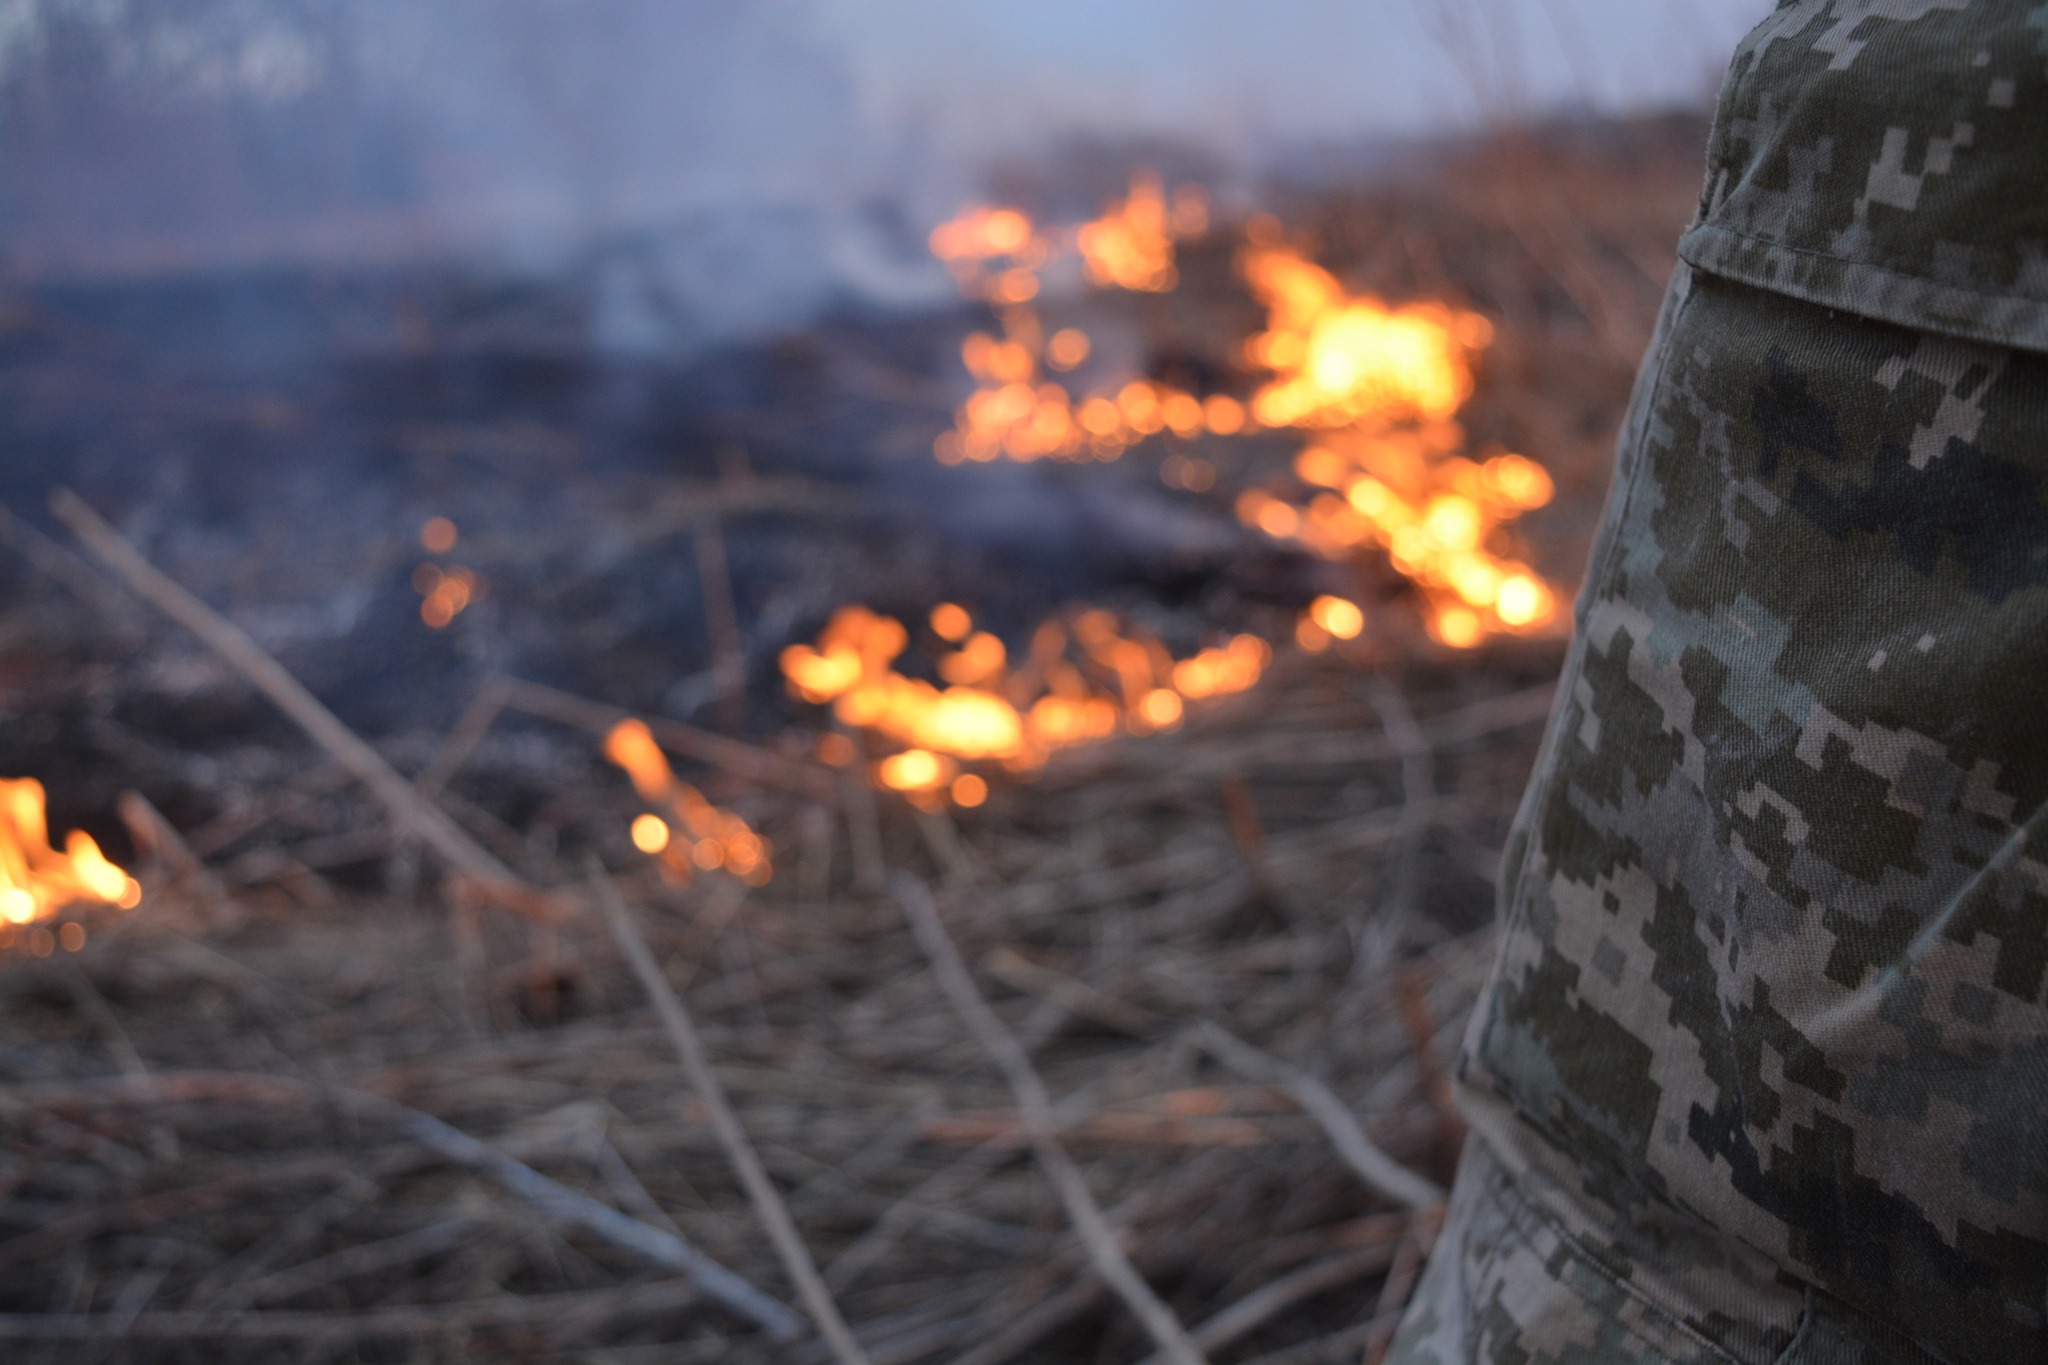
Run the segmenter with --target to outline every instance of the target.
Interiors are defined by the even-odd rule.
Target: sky
[[[1503,117],[1570,109],[1616,112],[1707,102],[1738,38],[1772,8],[1769,0],[1040,0],[1027,4],[964,0],[815,0],[822,30],[843,54],[859,94],[862,118],[877,127],[915,128],[951,150],[1008,150],[1067,132],[1170,134],[1251,150],[1264,142],[1406,136]]]

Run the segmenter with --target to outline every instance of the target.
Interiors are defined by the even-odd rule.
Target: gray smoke
[[[981,0],[0,0],[0,280],[450,259],[585,276],[603,344],[665,350],[792,324],[837,296],[913,305],[947,298],[947,282],[922,254],[925,229],[975,192],[988,162],[1028,159],[1061,142],[1177,138],[1244,182],[1303,142],[1354,143],[1566,106],[1603,110],[1699,100],[1738,32],[1764,0],[1412,0],[1347,6],[1326,1],[1050,0],[1029,7]]]

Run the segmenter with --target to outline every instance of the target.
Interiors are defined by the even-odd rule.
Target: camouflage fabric
[[[1891,1365],[2048,1360],[2048,335],[2048,270],[2035,231],[2048,228],[2048,5],[1940,0],[1802,0],[1784,5],[1743,44],[1723,99],[1703,198],[1622,435],[1616,488],[1575,615],[1577,631],[1546,742],[1503,863],[1501,956],[1461,1058],[1461,1098],[1474,1130],[1445,1234],[1390,1358],[1405,1365],[1693,1362]]]
[[[2048,198],[2040,176],[2048,167],[2048,6],[2008,0],[1800,0],[1782,5],[1739,47],[1721,98],[1699,219],[1682,240],[1680,254],[1696,268],[1862,315],[1975,340],[2039,349],[2048,347]]]

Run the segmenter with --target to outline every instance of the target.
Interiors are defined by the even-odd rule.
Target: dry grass
[[[1152,1348],[1099,1245],[1084,1245],[1046,1173],[1067,1156],[1123,1258],[1212,1360],[1352,1360],[1382,1349],[1436,1226],[1418,1191],[1448,1184],[1460,1136],[1445,1071],[1491,958],[1491,887],[1561,654],[1553,641],[1450,655],[1388,623],[1342,652],[1283,656],[1253,694],[1197,711],[1180,733],[1072,752],[1030,782],[1001,782],[984,808],[936,815],[758,751],[703,747],[707,787],[777,839],[778,876],[760,891],[714,876],[669,886],[621,838],[632,802],[576,729],[617,713],[535,693],[521,732],[490,703],[438,744],[381,747],[476,842],[533,885],[577,891],[587,850],[601,853],[829,1295],[870,1361],[1128,1361]],[[685,1085],[646,997],[596,916],[550,926],[445,893],[384,810],[286,734],[256,734],[231,752],[166,754],[109,725],[100,738],[221,797],[188,848],[140,802],[125,811],[150,859],[144,907],[80,952],[0,965],[0,1352],[18,1361],[826,1361],[822,1340],[784,1344],[648,1249],[686,1244],[793,1309],[799,1301],[703,1093]],[[1502,322],[1470,419],[1475,435],[1544,456],[1560,476],[1560,503],[1535,530],[1549,572],[1568,575],[1594,518],[1614,425],[1690,190],[1694,161],[1530,144],[1490,148],[1408,188],[1321,203],[1324,253],[1390,296],[1458,292]],[[942,980],[886,885],[905,873],[922,881],[997,1028],[963,1026],[961,979]],[[1197,342],[1244,331],[1198,309],[1158,324]],[[1008,1053],[1000,1070],[982,1042],[1014,1038],[1050,1116]],[[548,775],[545,791],[495,789],[520,764]],[[46,584],[78,574],[34,544]],[[328,872],[368,863],[382,872],[372,888]]]
[[[227,931],[158,876],[145,909],[78,955],[13,963],[2,978],[16,1077],[5,1096],[8,1290],[0,1337],[82,1332],[123,1359],[794,1359],[645,1260],[532,1210],[377,1114],[179,1085],[202,1071],[335,1085],[424,1111],[647,1223],[666,1226],[777,1297],[790,1297],[772,1250],[631,981],[595,922],[552,931],[494,915],[471,927],[377,901],[245,910]],[[1486,881],[1523,774],[1554,653],[1538,648],[1476,668],[1327,657],[1282,668],[1250,702],[1203,716],[1180,736],[1120,745],[970,813],[942,817],[884,800],[881,858],[932,882],[949,931],[1049,1088],[1058,1129],[1140,1270],[1193,1329],[1263,1290],[1234,1324],[1243,1356],[1371,1322],[1370,1284],[1417,1225],[1405,1208],[1368,1188],[1285,1087],[1248,1080],[1211,1060],[1196,1029],[1219,1025],[1322,1079],[1393,1158],[1444,1183],[1451,1145],[1431,1088],[1487,963]],[[627,866],[619,874],[671,982],[688,1001],[720,1079],[872,1360],[1120,1358],[1141,1344],[1102,1290],[1036,1168],[1010,1091],[958,1024],[894,903],[853,893],[845,820],[819,806],[785,873],[762,892],[710,880],[677,891]],[[1399,687],[1429,745],[1438,796],[1423,826],[1407,818],[1401,759],[1365,679]],[[1420,904],[1389,918],[1390,874],[1419,859]]]

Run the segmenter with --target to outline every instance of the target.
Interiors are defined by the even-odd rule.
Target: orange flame
[[[1248,489],[1236,500],[1239,520],[1277,539],[1291,539],[1332,560],[1349,558],[1363,548],[1383,549],[1395,569],[1423,590],[1431,633],[1444,644],[1469,649],[1491,633],[1540,630],[1558,618],[1558,593],[1529,566],[1500,552],[1506,524],[1551,500],[1550,475],[1535,461],[1508,452],[1477,460],[1463,453],[1464,433],[1451,419],[1473,392],[1473,358],[1491,341],[1491,326],[1481,317],[1430,301],[1395,308],[1345,291],[1333,276],[1263,233],[1241,260],[1252,289],[1268,307],[1268,329],[1247,344],[1247,356],[1275,374],[1254,396],[1251,413],[1261,423],[1323,429],[1321,438],[1297,454],[1293,472],[1306,492],[1293,502],[1261,489]],[[1343,636],[1313,615],[1297,628],[1297,640],[1311,650]]]
[[[1253,487],[1239,495],[1235,509],[1244,524],[1336,560],[1375,548],[1422,590],[1431,634],[1451,647],[1469,648],[1493,633],[1541,631],[1559,619],[1558,591],[1513,554],[1508,524],[1552,498],[1552,481],[1540,465],[1518,454],[1472,457],[1453,419],[1474,392],[1474,359],[1492,341],[1492,326],[1480,315],[1431,300],[1397,305],[1349,292],[1334,275],[1282,241],[1278,223],[1254,219],[1240,264],[1253,295],[1267,307],[1267,326],[1244,345],[1246,359],[1272,373],[1247,406],[1220,394],[1203,399],[1145,379],[1078,400],[1041,372],[1083,364],[1091,346],[1084,334],[1065,328],[1048,339],[1028,302],[1038,290],[1015,279],[1044,265],[1056,241],[1017,210],[976,208],[934,231],[933,250],[955,267],[964,287],[996,303],[1003,336],[977,331],[963,344],[962,359],[978,386],[934,446],[940,461],[1118,459],[1126,448],[1155,434],[1227,436],[1261,427],[1315,430],[1322,437],[1297,456],[1298,497]],[[1207,202],[1190,186],[1168,201],[1157,176],[1139,175],[1123,201],[1073,235],[1091,280],[1098,285],[1159,292],[1175,287],[1174,239],[1207,229]],[[1177,451],[1159,469],[1165,483],[1200,493],[1214,484],[1215,466]],[[1094,735],[1117,727],[1085,708],[1045,707],[1046,734]],[[840,685],[813,686],[825,669],[841,682],[851,677],[850,657],[803,662],[792,680],[817,698],[842,695]],[[977,685],[1002,670],[1002,658],[958,659],[940,676],[957,686]],[[1296,641],[1312,651],[1347,637],[1311,612],[1297,625]],[[913,697],[896,706],[920,714],[933,709]]]
[[[1252,415],[1265,426],[1334,427],[1387,424],[1401,420],[1440,421],[1458,411],[1472,390],[1471,355],[1491,342],[1491,326],[1483,317],[1429,301],[1392,308],[1368,296],[1350,296],[1330,273],[1283,245],[1255,245],[1246,251],[1240,264],[1253,293],[1269,310],[1268,329],[1246,343],[1246,358],[1276,374],[1253,398]]]
[[[1246,428],[1244,406],[1225,396],[1203,399],[1145,379],[1080,399],[1042,371],[1071,371],[1085,362],[1093,347],[1085,332],[1065,327],[1046,337],[1038,314],[1029,304],[1039,295],[1038,271],[1052,260],[1064,235],[1042,233],[1020,209],[975,206],[933,230],[930,248],[952,271],[963,292],[995,305],[1005,335],[974,332],[962,346],[962,361],[978,386],[956,414],[955,427],[935,441],[934,453],[944,464],[1007,459],[1116,460],[1128,446],[1158,432],[1231,434]],[[1198,186],[1182,186],[1169,201],[1159,176],[1136,174],[1125,199],[1070,235],[1092,284],[1146,292],[1170,291],[1177,282],[1174,241],[1207,230],[1207,199]]]
[[[839,721],[906,746],[876,766],[875,779],[884,787],[936,800],[943,791],[959,805],[979,805],[987,796],[986,780],[958,769],[961,762],[993,761],[1017,771],[1033,771],[1058,749],[1128,733],[1141,734],[1173,729],[1182,722],[1187,702],[1245,691],[1257,682],[1271,658],[1270,646],[1246,634],[1177,662],[1158,641],[1121,625],[1109,611],[1091,610],[1040,625],[1022,662],[1014,665],[998,637],[972,629],[971,617],[958,604],[944,604],[931,616],[935,632],[959,646],[936,660],[945,688],[898,672],[894,662],[910,643],[902,623],[855,604],[839,609],[813,645],[793,645],[784,651],[780,664],[793,692],[808,701],[831,704]]]
[[[1144,172],[1133,177],[1126,200],[1111,207],[1104,216],[1081,226],[1076,233],[1076,244],[1082,256],[1090,282],[1099,287],[1116,287],[1139,292],[1166,292],[1178,283],[1174,252],[1174,233],[1161,178]]]
[[[1070,337],[1064,354],[1076,365],[1086,353],[1086,337],[1070,330],[1055,333],[1043,354],[1036,315],[1018,312],[1006,317],[1004,339],[977,330],[962,343],[962,360],[978,387],[957,412],[954,429],[940,435],[933,449],[942,463],[985,462],[1004,457],[1026,462],[1042,459],[1115,461],[1129,445],[1165,430],[1186,438],[1202,433],[1235,434],[1246,426],[1245,407],[1224,394],[1204,400],[1155,381],[1133,380],[1115,392],[1094,394],[1077,402],[1063,385],[1040,376],[1041,360],[1071,369],[1050,346]]]
[[[1364,547],[1384,550],[1395,568],[1420,587],[1429,601],[1431,631],[1445,644],[1468,648],[1492,632],[1532,632],[1558,618],[1558,592],[1526,564],[1489,548],[1509,522],[1551,499],[1553,483],[1541,466],[1523,456],[1504,452],[1481,461],[1453,453],[1463,440],[1456,426],[1443,424],[1432,428],[1330,434],[1296,456],[1294,475],[1312,491],[1300,506],[1261,489],[1246,490],[1236,501],[1239,520],[1277,539],[1292,539],[1325,558],[1346,559]]]
[[[98,904],[133,909],[141,899],[141,885],[106,857],[89,834],[72,830],[61,853],[49,844],[44,787],[33,778],[0,779],[0,946],[10,946],[19,927],[40,925],[71,905]],[[71,922],[57,936],[42,928],[32,930],[31,948],[43,956],[59,942],[74,951],[84,943],[83,926]]]
[[[669,818],[650,812],[635,818],[629,832],[636,847],[651,856],[659,856],[669,869],[686,880],[696,871],[723,870],[753,886],[763,885],[772,877],[771,844],[753,831],[742,817],[714,806],[694,787],[677,779],[646,723],[630,717],[613,726],[602,749],[605,757],[625,771],[642,800],[667,812]]]

